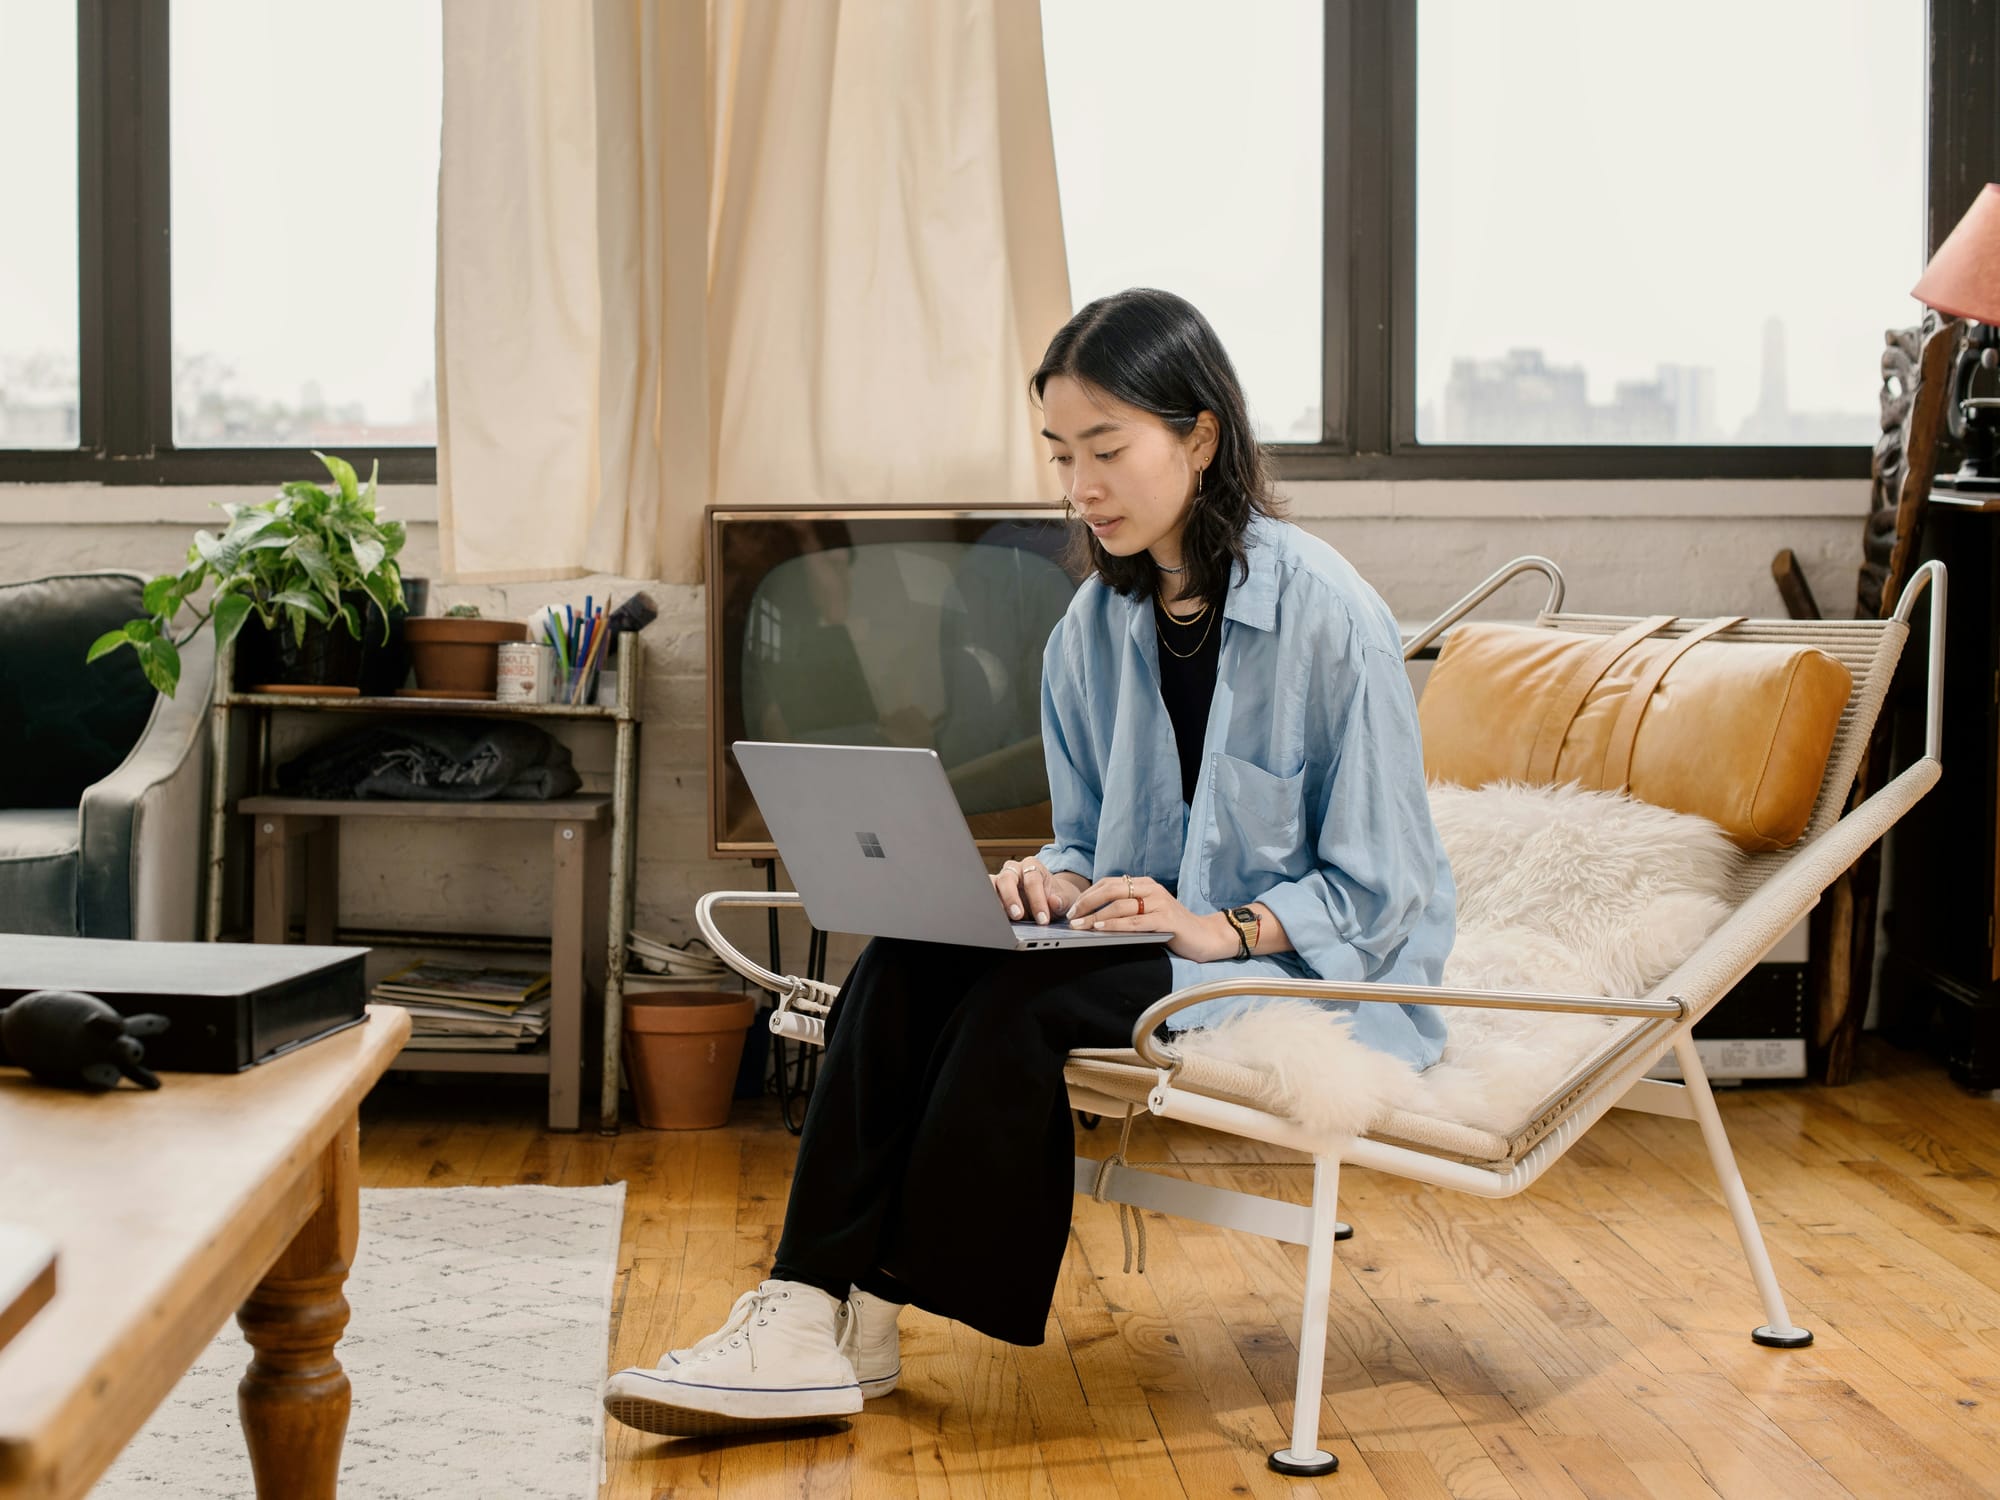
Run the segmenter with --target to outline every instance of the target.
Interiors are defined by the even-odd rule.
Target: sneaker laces
[[[772,1301],[790,1299],[789,1289],[772,1290],[762,1286],[739,1295],[722,1327],[690,1347],[686,1364],[709,1360],[726,1348],[745,1347],[749,1348],[751,1369],[756,1369],[756,1349],[750,1335],[751,1326],[766,1326],[768,1319],[761,1315]]]

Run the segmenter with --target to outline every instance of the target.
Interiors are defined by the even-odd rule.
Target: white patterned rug
[[[507,1496],[511,1500],[595,1500],[600,1486],[602,1427],[598,1391],[607,1363],[610,1308],[623,1212],[624,1184],[587,1188],[533,1187],[363,1190],[359,1250],[345,1291],[354,1313],[337,1351],[354,1391],[339,1483],[342,1500]],[[90,1494],[93,1500],[249,1500],[254,1491],[237,1419],[235,1387],[251,1355],[233,1318]]]

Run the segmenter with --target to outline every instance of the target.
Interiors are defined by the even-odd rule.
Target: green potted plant
[[[128,644],[135,649],[147,678],[158,691],[172,698],[180,676],[179,647],[212,620],[219,653],[235,642],[253,616],[269,637],[268,666],[250,672],[254,686],[265,672],[276,672],[282,684],[358,692],[365,618],[380,613],[384,641],[404,599],[396,556],[406,541],[403,524],[378,516],[375,472],[364,487],[346,460],[315,452],[335,483],[332,490],[307,481],[286,483],[268,502],[221,506],[230,522],[220,536],[198,530],[181,571],[151,579],[142,595],[148,614],[100,637],[88,650],[87,661]],[[173,625],[185,606],[196,618],[177,641]],[[188,602],[211,587],[204,605]]]

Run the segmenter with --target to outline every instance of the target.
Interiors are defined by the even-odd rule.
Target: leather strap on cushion
[[[1747,617],[1714,618],[1671,643],[1649,664],[1630,690],[1607,742],[1596,787],[1606,790],[1624,790],[1628,785],[1632,755],[1641,723],[1653,694],[1671,667],[1693,646],[1744,621]]]
[[[1582,659],[1559,691],[1552,696],[1537,732],[1523,776],[1534,785],[1548,783],[1553,777],[1569,727],[1593,688],[1620,657],[1642,640],[1676,621],[1677,615],[1651,616],[1612,636]]]

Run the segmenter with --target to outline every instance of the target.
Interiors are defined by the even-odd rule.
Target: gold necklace
[[[1208,615],[1208,624],[1193,648],[1187,652],[1178,651],[1169,643],[1163,632],[1159,636],[1159,644],[1177,659],[1187,660],[1199,655],[1213,629],[1214,619],[1210,612],[1211,604],[1204,604],[1203,610],[1191,617],[1185,623],[1190,625]],[[1175,619],[1162,603],[1159,610],[1170,620]],[[1174,620],[1176,624],[1184,623]]]

